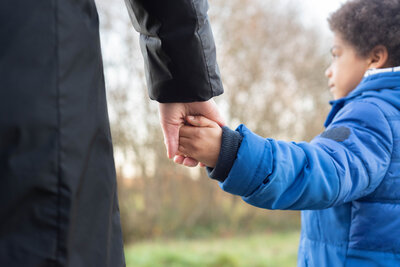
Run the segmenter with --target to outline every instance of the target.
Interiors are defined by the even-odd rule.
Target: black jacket
[[[0,5],[0,238],[0,266],[12,267],[17,266],[68,266],[72,267],[103,266],[117,267],[124,266],[124,261],[111,137],[108,120],[98,28],[98,16],[93,0],[37,0],[1,0]],[[142,37],[142,46],[145,52],[152,98],[163,102],[205,100],[222,92],[221,85],[217,72],[212,36],[205,18],[206,2],[202,0],[191,6],[192,1],[157,1],[145,0],[146,6],[138,1],[130,1],[128,5],[132,15],[137,14],[137,29],[150,33],[149,38]]]
[[[145,60],[146,76],[150,97],[160,102],[183,102],[204,101],[221,94],[223,90],[218,67],[216,60],[215,45],[207,14],[208,6],[207,0],[125,0],[135,29],[140,33],[141,50]]]

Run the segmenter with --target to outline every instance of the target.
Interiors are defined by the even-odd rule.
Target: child
[[[255,206],[270,209],[283,209],[302,210],[302,225],[298,259],[298,266],[400,266],[400,66],[400,0],[354,0],[346,3],[329,17],[330,27],[334,34],[334,41],[331,51],[333,60],[326,73],[334,100],[325,124],[326,130],[308,143],[286,142],[260,138],[241,124],[234,132],[226,127],[221,129],[218,124],[200,116],[186,118],[189,124],[180,128],[180,152],[205,164],[211,177],[220,181],[222,189],[230,193],[242,196],[245,201]]]

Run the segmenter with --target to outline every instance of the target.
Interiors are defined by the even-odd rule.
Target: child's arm
[[[353,102],[343,107],[327,130],[310,143],[302,142],[298,143],[278,141],[257,136],[243,125],[239,126],[237,130],[243,137],[236,159],[227,176],[221,185],[222,189],[230,193],[242,196],[247,203],[260,207],[271,209],[321,209],[343,204],[363,197],[374,191],[381,182],[385,175],[390,162],[393,145],[393,139],[388,121],[376,105],[365,101]]]
[[[384,177],[390,162],[393,144],[393,140],[387,119],[375,105],[364,101],[347,104],[339,113],[326,131],[309,143],[304,142],[296,143],[265,139],[253,133],[243,125],[239,126],[237,130],[242,138],[236,153],[225,153],[221,147],[221,131],[217,126],[207,122],[196,122],[189,119],[189,122],[200,126],[207,125],[199,128],[184,125],[180,150],[212,167],[216,164],[219,169],[219,173],[228,173],[220,179],[222,189],[230,193],[242,196],[245,201],[255,206],[271,209],[322,209],[352,201],[367,195],[375,190]],[[221,170],[218,158],[226,158],[227,154],[235,156],[231,164],[224,164],[227,170]]]

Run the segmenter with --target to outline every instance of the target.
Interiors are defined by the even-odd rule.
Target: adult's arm
[[[125,0],[134,27],[140,34],[140,44],[145,64],[146,76],[150,98],[162,103],[206,101],[213,97],[223,93],[223,89],[216,58],[215,46],[212,32],[207,14],[208,6],[207,0]]]

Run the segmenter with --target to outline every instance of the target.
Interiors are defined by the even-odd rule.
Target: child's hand
[[[185,125],[180,128],[179,135],[179,152],[189,157],[193,158],[209,167],[215,167],[217,162],[220,151],[222,133],[222,129],[217,123],[202,116],[189,116],[185,118],[190,125]]]

